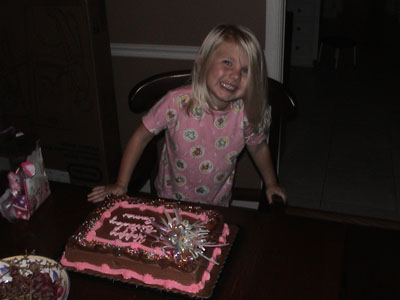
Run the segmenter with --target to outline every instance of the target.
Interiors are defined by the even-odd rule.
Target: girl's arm
[[[257,145],[247,145],[247,148],[256,165],[262,176],[266,187],[266,194],[268,202],[272,205],[272,196],[277,195],[281,197],[285,202],[287,197],[285,192],[283,188],[279,186],[275,172],[273,166],[270,150],[268,145],[265,141]]]
[[[135,131],[128,142],[127,146],[125,150],[122,158],[118,175],[117,182],[114,184],[103,186],[97,186],[93,188],[91,193],[88,194],[88,201],[93,202],[98,202],[103,200],[108,194],[112,193],[118,195],[122,195],[126,193],[131,176],[134,169],[138,161],[142,154],[144,149],[153,137],[154,135],[147,130],[145,126],[141,123]]]

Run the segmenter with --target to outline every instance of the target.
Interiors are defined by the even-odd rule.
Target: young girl
[[[161,156],[159,171],[155,184],[158,196],[162,198],[204,203],[225,206],[229,205],[237,158],[245,145],[254,160],[264,180],[268,202],[272,204],[272,196],[277,195],[286,200],[286,194],[277,182],[265,133],[268,129],[270,121],[270,110],[266,98],[267,81],[266,64],[262,50],[254,34],[246,27],[229,25],[218,25],[207,35],[197,55],[192,72],[192,84],[170,91],[143,117],[142,122],[130,139],[122,159],[117,182],[111,185],[94,187],[87,200],[94,202],[102,201],[109,192],[118,195],[125,194],[133,170],[145,147],[153,137],[161,131],[165,129],[165,144]]]

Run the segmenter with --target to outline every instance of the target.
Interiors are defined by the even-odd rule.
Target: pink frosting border
[[[184,285],[176,281],[167,279],[167,280],[155,278],[149,274],[142,275],[134,271],[126,269],[111,269],[106,263],[99,266],[84,262],[71,262],[67,260],[64,253],[62,257],[61,262],[64,266],[76,268],[78,270],[83,270],[87,269],[110,275],[121,275],[125,280],[133,279],[138,280],[146,284],[161,286],[168,290],[174,289],[195,294],[204,288],[205,284],[210,278],[210,273],[214,266],[214,263],[209,262],[207,268],[204,272],[200,281],[189,285]],[[152,249],[144,246],[138,243],[120,243],[96,237],[95,232],[103,223],[105,219],[111,217],[111,212],[119,207],[128,208],[138,208],[141,210],[149,210],[163,214],[165,210],[168,213],[174,213],[174,209],[167,209],[163,206],[155,207],[144,204],[130,204],[126,201],[116,203],[109,211],[104,213],[89,232],[86,237],[88,241],[92,240],[96,240],[100,242],[114,244],[120,246],[127,246],[139,248],[149,252],[162,253],[160,249]],[[206,221],[207,217],[204,213],[199,215],[181,210],[180,215],[186,215],[199,220]],[[229,234],[229,227],[225,222],[222,234],[219,239],[219,243],[226,243],[226,238]],[[217,247],[213,249],[212,260],[216,261],[216,259],[221,253],[221,247]]]

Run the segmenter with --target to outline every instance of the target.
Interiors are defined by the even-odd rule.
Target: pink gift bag
[[[40,147],[38,145],[35,150],[28,156],[26,161],[22,163],[18,169],[14,172],[9,172],[8,175],[9,187],[11,194],[12,205],[14,209],[15,217],[18,219],[23,219],[28,220],[36,210],[50,194],[50,190],[47,176],[44,169],[43,159]]]

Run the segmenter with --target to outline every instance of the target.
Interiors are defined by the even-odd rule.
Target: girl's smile
[[[210,101],[213,109],[222,110],[228,106],[230,102],[243,98],[246,92],[248,75],[248,58],[242,47],[233,41],[228,41],[220,44],[211,58],[209,62],[209,69],[207,73],[206,80],[207,87],[211,95]]]

